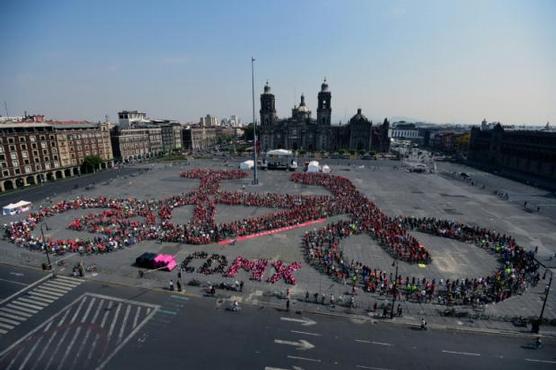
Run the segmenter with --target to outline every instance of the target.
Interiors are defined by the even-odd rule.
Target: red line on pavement
[[[265,231],[253,234],[238,237],[234,239],[229,239],[223,240],[218,242],[219,245],[227,245],[231,244],[234,240],[239,241],[248,240],[260,237],[274,234],[278,233],[308,226],[315,224],[324,222],[327,218],[323,218],[314,220],[295,225],[293,225]]]

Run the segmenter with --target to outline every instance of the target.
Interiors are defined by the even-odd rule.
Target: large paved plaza
[[[332,164],[333,174],[347,177],[355,186],[389,216],[412,216],[454,220],[491,229],[514,236],[519,245],[528,250],[538,249],[538,259],[549,265],[556,249],[556,221],[552,216],[556,208],[556,199],[539,190],[453,164],[439,163],[438,174],[414,174],[401,169],[398,161],[337,161]],[[305,293],[339,297],[349,294],[349,287],[334,281],[305,263],[300,242],[305,232],[320,228],[325,224],[315,224],[310,226],[245,240],[239,240],[233,245],[195,245],[149,241],[107,254],[86,256],[64,256],[69,264],[82,260],[87,264],[96,263],[99,272],[88,278],[103,281],[120,281],[126,284],[156,288],[164,287],[170,279],[176,279],[176,272],[155,271],[147,273],[143,279],[138,279],[138,268],[133,265],[136,257],[145,252],[174,254],[178,263],[194,252],[217,253],[226,256],[229,264],[236,258],[280,260],[286,263],[301,262],[302,268],[294,274],[297,279],[297,285],[288,285],[282,279],[274,284],[264,281],[273,274],[270,266],[265,270],[262,281],[252,281],[248,271],[241,271],[232,279],[219,274],[183,273],[184,284],[194,278],[206,283],[241,280],[245,282],[244,292],[239,299],[253,303],[263,303],[273,292],[282,294],[289,288],[294,297],[304,297]],[[148,164],[95,183],[92,189],[66,187],[65,191],[57,191],[53,196],[35,201],[35,207],[75,198],[79,196],[149,199],[161,200],[173,195],[198,190],[199,180],[179,177],[180,172],[194,168],[232,169],[238,163],[212,160],[195,160],[188,163],[162,163]],[[439,280],[474,278],[488,275],[497,269],[498,263],[493,255],[471,244],[421,233],[412,232],[431,254],[431,263],[425,266],[399,262],[399,275]],[[227,191],[312,195],[331,195],[325,188],[291,182],[289,172],[275,171],[259,171],[261,185],[251,186],[251,176],[242,179],[222,181],[220,189]],[[342,240],[341,246],[347,259],[361,262],[373,268],[393,272],[392,257],[374,240],[365,233]],[[542,280],[536,288],[529,288],[525,294],[507,299],[500,303],[488,305],[482,313],[493,318],[538,315],[544,284]],[[47,218],[47,238],[63,239],[90,238],[90,234],[66,228],[73,219],[98,210],[78,209]],[[260,207],[230,206],[217,204],[215,222],[221,223],[264,215],[277,209]],[[5,240],[0,245],[2,256],[23,264],[36,264],[45,258],[41,254],[20,249]],[[192,218],[194,205],[175,208],[170,219],[174,224],[184,224]],[[433,314],[439,309],[435,305],[402,303],[407,313],[412,315]],[[361,308],[384,302],[391,298],[375,294],[363,293],[356,297]],[[463,181],[452,174],[465,171],[477,177],[478,185]],[[552,296],[544,314],[548,318],[556,318],[556,299]],[[523,211],[522,199],[528,199],[529,204],[541,205],[541,212]],[[492,192],[493,187],[512,193],[510,200],[503,200]],[[348,217],[339,214],[324,221],[330,223]],[[204,261],[192,260],[191,266],[197,269]],[[2,223],[18,219],[3,216]],[[36,237],[40,236],[40,227],[33,230]]]

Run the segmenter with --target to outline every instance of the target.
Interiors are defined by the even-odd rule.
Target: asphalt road
[[[141,369],[164,368],[197,369],[393,369],[546,369],[556,369],[556,342],[552,339],[545,339],[543,348],[538,350],[525,348],[532,340],[524,337],[499,336],[436,330],[423,331],[400,325],[319,315],[308,315],[276,309],[244,305],[239,313],[226,310],[228,302],[207,298],[195,298],[173,292],[154,291],[78,280],[68,277],[43,280],[20,296],[0,305],[0,326],[7,333],[0,335],[0,369]],[[0,264],[0,275],[4,276],[14,269],[10,266]],[[36,271],[19,269],[23,277],[31,278]],[[0,281],[0,290],[4,290],[9,282]]]
[[[125,176],[140,170],[139,168],[125,167],[126,168],[110,169],[104,170],[94,174],[73,177],[50,182],[35,186],[31,186],[27,188],[3,194],[0,194],[0,202],[4,205],[9,203],[16,202],[23,199],[28,201],[35,202],[63,193],[70,191],[76,186],[83,188],[90,184],[98,184],[111,179],[117,176]]]

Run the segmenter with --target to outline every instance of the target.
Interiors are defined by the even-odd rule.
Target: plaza
[[[533,191],[526,192],[523,185],[482,173],[480,179],[490,186],[473,186],[452,176],[458,169],[451,164],[440,164],[437,174],[411,174],[398,166],[400,162],[382,160],[378,161],[332,161],[333,175],[346,177],[363,194],[389,216],[435,217],[491,229],[513,236],[524,250],[537,250],[537,258],[549,265],[555,243],[554,222],[549,213],[556,204],[556,200]],[[196,245],[149,240],[105,254],[79,255],[64,255],[68,264],[80,261],[98,266],[98,272],[88,278],[104,281],[121,281],[127,284],[152,288],[165,287],[170,279],[176,281],[176,272],[149,271],[139,280],[138,268],[133,265],[135,258],[145,252],[161,253],[174,255],[178,264],[196,251],[226,256],[229,267],[236,257],[281,261],[287,265],[298,261],[303,267],[295,272],[296,284],[290,285],[280,278],[274,285],[267,281],[274,272],[270,262],[260,281],[250,279],[250,272],[241,270],[232,278],[220,274],[202,274],[196,271],[205,262],[201,259],[190,262],[196,272],[182,274],[183,286],[195,278],[204,286],[221,282],[243,281],[245,285],[241,301],[262,305],[273,296],[284,296],[288,288],[292,297],[302,301],[306,294],[324,296],[326,301],[333,295],[340,299],[349,297],[350,287],[318,271],[306,262],[301,244],[304,234],[340,220],[349,220],[347,215],[340,214],[324,219],[321,223],[235,242],[231,244],[215,243]],[[42,201],[42,205],[83,197],[134,198],[141,200],[162,200],[175,195],[199,190],[199,180],[178,176],[181,172],[197,168],[229,170],[237,167],[236,161],[194,160],[187,162],[145,164],[137,168],[135,173],[119,176],[95,185],[93,189],[73,188]],[[425,266],[398,261],[399,275],[437,280],[473,279],[491,274],[499,265],[494,255],[472,244],[413,231],[412,235],[430,252],[431,262]],[[291,173],[279,171],[259,171],[261,185],[251,186],[251,174],[244,178],[220,181],[220,191],[248,193],[266,193],[333,196],[326,188],[289,181]],[[499,303],[485,305],[477,315],[487,318],[535,317],[539,313],[545,284],[542,280],[536,287],[528,287],[524,294],[513,296]],[[340,246],[346,259],[360,262],[372,268],[393,274],[393,258],[368,234],[357,234],[341,240]],[[71,220],[102,210],[89,208],[72,210],[44,219],[47,239],[86,239],[96,235],[68,229]],[[215,205],[215,220],[217,224],[257,217],[276,212],[277,208]],[[2,254],[21,259],[22,253],[30,264],[45,258],[43,254],[23,250],[6,241],[2,241]],[[359,309],[368,309],[376,303],[381,305],[392,300],[390,295],[360,292],[356,298]],[[413,303],[402,301],[405,313],[435,315],[442,306],[428,303]],[[185,205],[172,210],[171,223],[184,224],[191,220],[195,205]],[[525,212],[520,205],[517,192],[528,197],[530,204],[543,201],[541,213]],[[509,201],[501,199],[491,192],[492,185],[515,192]],[[544,318],[555,319],[554,297],[550,297]],[[33,236],[39,239],[41,230],[39,225],[33,229]],[[2,223],[15,220],[4,217]]]

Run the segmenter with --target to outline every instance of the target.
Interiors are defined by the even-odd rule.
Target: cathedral
[[[365,117],[359,109],[346,125],[331,125],[331,118],[332,109],[331,102],[332,96],[325,78],[318,95],[317,114],[315,119],[311,117],[311,110],[306,106],[304,94],[302,95],[298,106],[293,106],[291,118],[281,119],[277,117],[275,105],[275,97],[271,92],[271,88],[267,81],[260,99],[260,126],[259,133],[261,149],[265,151],[273,149],[283,149],[332,152],[342,149],[350,149],[368,152],[387,152],[389,148],[389,140],[388,136],[389,122],[385,119],[383,124],[373,127],[373,123]]]

